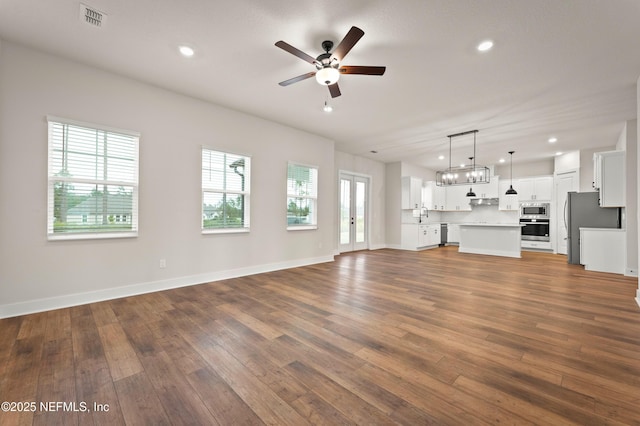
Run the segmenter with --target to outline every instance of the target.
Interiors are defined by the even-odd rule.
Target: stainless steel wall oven
[[[550,210],[550,203],[522,203],[520,207],[520,224],[523,225],[521,229],[522,240],[529,241],[541,241],[550,242],[549,230]]]

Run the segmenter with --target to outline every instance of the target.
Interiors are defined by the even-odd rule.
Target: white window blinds
[[[135,236],[138,228],[138,158],[139,134],[132,132],[116,131],[61,119],[48,117],[49,140],[48,169],[48,235],[50,239],[62,238],[66,239],[127,236]]]
[[[250,157],[202,148],[202,232],[214,232],[224,230],[248,230],[250,223]]]
[[[292,163],[288,163],[287,186],[287,225],[289,229],[317,227],[317,202],[318,180],[318,169],[315,167]]]

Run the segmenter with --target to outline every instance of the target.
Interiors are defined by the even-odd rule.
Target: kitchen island
[[[459,252],[521,258],[521,226],[519,223],[513,224],[493,223],[465,223],[460,225],[460,233]]]

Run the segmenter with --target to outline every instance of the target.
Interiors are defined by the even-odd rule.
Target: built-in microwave
[[[550,203],[521,203],[520,208],[520,218],[535,219],[549,219],[550,215]]]

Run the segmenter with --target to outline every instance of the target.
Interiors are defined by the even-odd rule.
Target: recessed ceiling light
[[[505,159],[504,158],[500,158],[499,161],[500,163],[504,163],[505,161]]]
[[[554,154],[557,156],[559,156],[563,154],[564,153],[559,151]]]
[[[478,51],[483,52],[490,50],[493,46],[494,45],[493,41],[489,40],[485,40],[478,45],[477,48]]]
[[[558,139],[555,137],[550,137],[548,140],[549,143],[553,143],[557,142]]]
[[[444,155],[440,155],[438,158],[439,160],[443,160],[445,158]]]
[[[195,53],[193,48],[190,47],[185,45],[181,45],[183,46],[179,46],[179,52],[185,57],[192,57],[194,54]]]
[[[460,167],[465,167],[465,165],[466,164],[462,163],[461,162]]]

